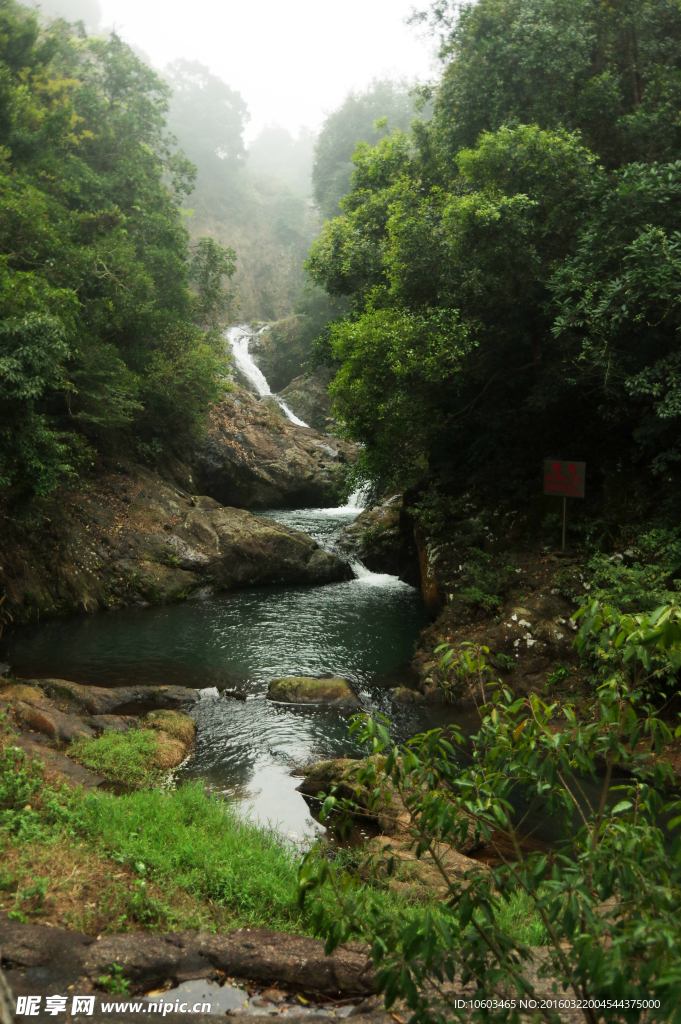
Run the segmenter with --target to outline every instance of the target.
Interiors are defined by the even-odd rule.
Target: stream
[[[235,801],[247,816],[276,828],[295,842],[315,835],[320,829],[296,787],[300,781],[291,772],[317,760],[339,756],[353,749],[347,735],[349,712],[318,706],[276,704],[265,699],[270,679],[290,675],[336,675],[350,680],[365,709],[390,715],[395,738],[405,739],[423,729],[443,724],[449,716],[444,710],[394,704],[387,688],[409,680],[408,663],[421,630],[429,623],[419,591],[392,576],[373,573],[354,560],[354,580],[317,587],[259,587],[188,600],[179,604],[148,608],[132,607],[23,628],[3,639],[2,656],[22,678],[59,677],[94,685],[112,686],[137,683],[186,685],[204,692],[192,711],[198,726],[195,754],[174,774],[177,783],[201,777],[209,789]],[[340,530],[362,511],[361,495],[355,493],[344,507],[334,508],[265,511],[259,514],[311,535],[327,550],[334,550]],[[255,383],[262,375],[248,355],[249,327],[227,331],[240,371]],[[245,701],[218,695],[217,687],[239,690]],[[291,420],[295,414],[281,405]]]

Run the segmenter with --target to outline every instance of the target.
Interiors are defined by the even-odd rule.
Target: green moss
[[[193,747],[196,733],[196,724],[190,717],[179,712],[166,709],[151,712],[144,718],[143,726],[148,729],[161,730],[169,736],[182,742],[188,750]]]
[[[271,681],[268,688],[268,698],[277,702],[300,703],[342,703],[353,704],[358,703],[357,697],[345,680],[337,678],[287,677]]]
[[[120,782],[134,786],[148,786],[159,780],[167,769],[161,760],[162,745],[157,732],[152,730],[132,729],[125,733],[108,732],[95,740],[80,739],[72,743],[69,749],[69,756],[108,780]]]

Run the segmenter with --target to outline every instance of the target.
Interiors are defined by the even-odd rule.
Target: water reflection
[[[340,756],[352,750],[347,735],[349,713],[336,709],[277,705],[266,700],[268,681],[284,675],[337,675],[350,680],[366,709],[389,713],[401,738],[440,723],[441,715],[418,709],[394,709],[382,687],[404,682],[419,633],[428,623],[419,593],[394,577],[364,572],[357,579],[321,587],[255,588],[159,608],[134,608],[59,621],[20,630],[5,640],[0,656],[22,677],[60,677],[94,685],[177,684],[206,690],[226,687],[240,691],[247,700],[211,696],[208,691],[193,712],[199,725],[196,753],[178,774],[178,781],[201,777],[212,790],[240,801],[250,814],[300,838],[318,830],[290,772],[319,758]],[[351,503],[344,508],[265,513],[270,517],[314,535],[326,548],[333,548],[341,525],[355,518],[360,508]]]

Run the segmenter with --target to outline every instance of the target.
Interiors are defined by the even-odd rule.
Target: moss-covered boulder
[[[340,678],[286,677],[270,681],[268,692],[268,699],[276,702],[306,704],[324,704],[338,706],[359,706],[359,700],[347,681]]]
[[[150,712],[146,717],[143,724],[147,728],[156,729],[181,742],[188,752],[193,749],[196,735],[196,723],[188,716],[176,711],[166,709]]]
[[[193,749],[196,727],[192,719],[175,711],[164,710],[152,712],[139,722],[140,728],[123,733],[110,731],[93,740],[80,739],[70,745],[69,756],[100,775],[105,779],[135,787],[147,787],[159,782],[172,769],[178,766]]]

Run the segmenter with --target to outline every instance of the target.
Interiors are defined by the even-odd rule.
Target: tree
[[[312,174],[313,195],[323,217],[327,219],[337,215],[341,198],[350,191],[350,181],[353,170],[352,155],[359,141],[374,145],[396,128],[405,132],[416,115],[416,99],[406,81],[377,80],[376,79],[364,93],[350,92],[341,106],[327,117],[316,141]]]
[[[193,167],[173,152],[164,131],[169,87],[114,34],[107,39],[82,37],[62,21],[41,28],[34,14],[10,0],[0,0],[0,392],[1,485],[44,493],[91,461],[92,450],[139,441],[179,445],[199,427],[211,399],[218,395],[218,353],[203,327],[212,329],[218,297],[213,274],[199,280],[199,297],[191,294],[189,245],[176,200],[190,190]],[[205,250],[222,275],[234,272],[233,254],[215,248]],[[184,417],[178,423],[173,400]]]
[[[418,20],[428,20],[440,35],[445,71],[436,101],[439,151],[442,158],[450,162],[460,148],[474,145],[480,133],[511,123],[534,123],[546,129],[580,130],[585,144],[610,168],[638,159],[666,161],[676,159],[681,141],[681,123],[678,112],[681,101],[681,7],[676,0],[621,0],[607,5],[595,0],[486,0],[463,6],[453,0],[438,1]]]
[[[681,79],[681,7],[676,0],[604,5],[586,0],[482,0],[476,5],[433,4],[432,21],[442,37],[443,81],[433,92],[434,114],[429,123],[414,121],[410,137],[396,130],[373,146],[357,145],[350,191],[341,201],[341,215],[327,223],[306,264],[311,277],[331,295],[350,299],[351,325],[334,327],[328,355],[342,364],[334,385],[338,415],[364,447],[365,470],[397,485],[427,484],[455,491],[476,483],[491,492],[511,473],[519,499],[535,492],[542,457],[577,452],[597,470],[591,484],[615,471],[655,472],[669,495],[676,487],[668,468],[679,459],[677,372],[676,234],[679,230],[677,86]],[[444,370],[439,386],[414,379],[398,400],[392,360],[399,350],[376,327],[389,311],[403,324],[434,314],[455,317],[470,345],[453,378]],[[386,408],[398,418],[391,432],[406,444],[382,443]],[[411,366],[428,361],[427,331],[413,348]],[[422,413],[427,400],[433,413],[429,423]],[[371,370],[367,353],[374,344]]]
[[[169,127],[182,141],[183,148],[199,166],[215,159],[238,165],[244,160],[245,150],[242,137],[245,125],[249,118],[247,106],[241,95],[212,73],[201,62],[178,59],[166,69],[166,78],[173,91],[169,117]]]
[[[400,748],[392,744],[384,725],[364,715],[355,716],[351,731],[368,746],[370,757],[354,767],[351,789],[367,795],[369,811],[391,805],[398,795],[408,816],[409,849],[436,867],[444,892],[436,904],[396,914],[368,907],[358,878],[369,873],[379,885],[399,873],[400,850],[388,846],[356,870],[337,870],[325,846],[312,850],[302,861],[299,879],[300,902],[312,902],[317,933],[325,936],[327,953],[355,935],[371,944],[379,989],[389,1009],[397,997],[405,999],[417,1023],[458,1019],[521,1021],[522,999],[533,1015],[550,1022],[563,1020],[562,1007],[579,1012],[587,1024],[599,1021],[681,1021],[681,802],[666,790],[674,776],[661,753],[673,734],[651,699],[666,671],[678,672],[681,662],[681,615],[677,607],[662,607],[649,616],[623,616],[597,603],[584,608],[579,647],[595,641],[612,668],[593,701],[588,722],[578,720],[576,709],[542,702],[536,695],[516,698],[492,678],[485,660],[486,649],[467,647],[450,661],[469,682],[481,717],[478,730],[468,741],[456,726],[419,735]],[[535,952],[503,926],[501,909],[520,895],[532,908],[545,938],[539,966]],[[536,817],[550,817],[560,832],[554,851],[531,850],[523,840]],[[322,817],[344,834],[338,811],[367,813],[367,804],[331,793],[322,798]],[[496,860],[493,867],[475,861],[463,872],[451,856],[468,839],[486,844]],[[459,1003],[464,985],[473,989],[473,1002]],[[534,959],[543,994],[527,969]],[[329,885],[336,900],[322,898]]]

